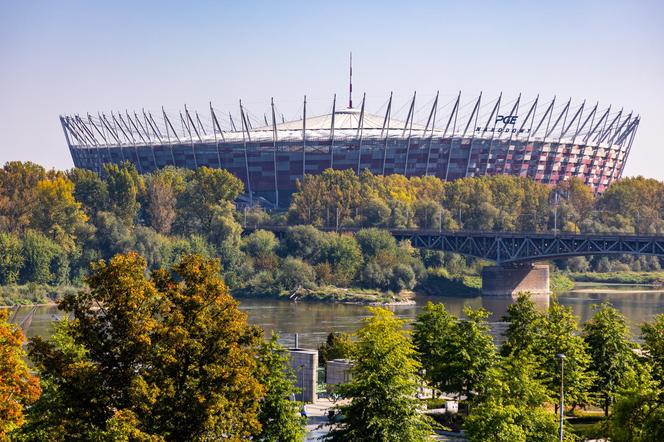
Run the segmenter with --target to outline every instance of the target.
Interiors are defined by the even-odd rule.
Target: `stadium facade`
[[[358,108],[339,106],[335,97],[327,114],[308,117],[306,96],[302,104],[300,118],[292,121],[278,120],[274,101],[259,120],[240,103],[235,119],[210,107],[204,116],[185,107],[175,119],[162,110],[157,114],[145,112],[61,116],[60,120],[75,166],[102,173],[104,163],[132,162],[142,174],[170,165],[188,168],[208,167],[228,169],[243,181],[248,199],[262,198],[277,206],[286,206],[303,174],[318,174],[328,168],[361,171],[367,169],[376,174],[432,175],[447,181],[472,176],[503,174],[521,176],[552,185],[571,177],[579,177],[596,192],[601,192],[622,175],[640,120],[634,113],[564,100],[540,100],[539,96],[527,101],[520,96],[508,101],[501,94],[489,101],[481,95],[465,101],[459,93],[444,100],[437,95],[418,108],[415,93],[402,108],[400,119],[395,113],[391,94],[379,114],[365,111],[365,96]]]

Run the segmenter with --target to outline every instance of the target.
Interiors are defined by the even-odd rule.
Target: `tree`
[[[455,332],[456,337],[451,341],[450,350],[450,360],[446,362],[448,365],[447,369],[450,374],[449,385],[451,391],[470,398],[474,395],[480,393],[490,368],[494,365],[496,358],[496,350],[491,333],[486,321],[489,315],[488,311],[482,308],[475,310],[467,306],[463,309],[466,318],[458,321]]]
[[[431,200],[419,200],[413,205],[415,221],[420,228],[425,229],[438,229],[441,224],[442,208],[439,203]]]
[[[546,321],[541,330],[540,344],[536,351],[543,373],[543,382],[552,398],[557,396],[561,380],[560,362],[555,355],[563,353],[566,357],[564,364],[564,379],[566,402],[573,406],[589,404],[589,392],[594,379],[591,370],[592,362],[588,346],[578,332],[579,328],[571,307],[564,307],[555,298],[551,300]]]
[[[23,412],[24,407],[36,401],[40,394],[39,379],[32,375],[24,359],[25,353],[22,348],[25,338],[20,328],[8,322],[9,313],[8,309],[0,309],[0,440],[8,440],[8,433],[22,426],[25,420]]]
[[[66,435],[68,440],[88,440],[94,434],[108,435],[116,428],[135,429],[146,435],[162,436],[170,440],[216,439],[222,436],[235,440],[247,438],[259,431],[258,404],[265,391],[256,378],[259,331],[249,325],[219,277],[220,262],[196,256],[186,256],[169,270],[157,270],[148,278],[146,261],[131,252],[94,265],[88,283],[90,289],[65,298],[60,307],[73,313],[76,319],[51,340],[34,339],[30,347],[30,355],[52,390],[43,403],[38,402],[34,408],[56,418],[36,426],[31,440],[38,439],[39,434]]]
[[[516,300],[508,306],[507,313],[502,319],[509,324],[504,334],[506,340],[501,349],[501,354],[504,356],[514,353],[519,353],[523,351],[534,352],[539,344],[541,336],[541,330],[546,321],[544,315],[536,310],[535,305],[531,298],[529,293],[519,293]]]
[[[661,384],[653,380],[648,370],[644,370],[639,379],[631,386],[617,393],[611,416],[608,423],[610,441],[621,442],[647,442],[664,440],[664,391]]]
[[[258,416],[261,426],[261,430],[256,436],[257,440],[266,442],[299,441],[304,440],[306,419],[299,415],[300,403],[290,399],[297,391],[295,384],[295,375],[289,365],[289,356],[285,348],[277,342],[278,336],[273,334],[271,338],[261,344],[259,351],[259,380],[266,390],[265,396],[261,401]]]
[[[543,405],[547,398],[546,389],[536,378],[537,364],[532,355],[525,351],[518,353],[512,353],[491,370],[490,374],[484,381],[483,392],[477,399],[464,425],[470,442],[498,441],[503,442],[523,441],[552,442],[557,440],[557,422],[554,414],[545,409]],[[576,440],[568,435],[565,440]]]
[[[74,189],[73,193],[76,200],[82,204],[82,207],[88,216],[94,216],[100,211],[109,210],[108,191],[108,187],[105,181],[100,178],[98,174],[90,170],[79,168],[75,168],[66,172],[66,175],[74,185]]]
[[[329,263],[332,267],[333,279],[335,283],[344,286],[350,285],[355,278],[359,269],[362,264],[362,254],[357,241],[353,236],[346,234],[329,233],[325,237],[324,241],[321,246],[320,255],[320,261]]]
[[[21,282],[26,283],[32,282],[42,284],[47,284],[51,282],[53,278],[51,270],[52,263],[57,254],[62,252],[59,246],[49,238],[33,230],[29,230],[25,232],[22,243],[23,245],[22,253],[24,258],[24,264],[21,271]]]
[[[22,242],[18,236],[10,233],[0,233],[0,284],[4,285],[13,284],[18,281],[19,275],[24,263],[24,258],[22,254]]]
[[[641,328],[642,335],[644,342],[644,349],[648,358],[651,362],[653,367],[653,378],[659,382],[664,388],[664,314],[660,314],[655,317],[653,322],[643,324]]]
[[[597,308],[593,317],[583,325],[583,336],[588,347],[592,362],[591,366],[596,375],[592,388],[604,410],[605,416],[608,416],[609,408],[617,391],[622,387],[624,383],[634,372],[633,366],[637,362],[629,339],[630,335],[624,316],[617,310],[607,303],[603,303]]]
[[[455,374],[450,363],[451,351],[453,351],[453,343],[456,339],[457,318],[450,314],[442,303],[435,304],[428,302],[424,308],[423,312],[418,315],[414,324],[413,341],[418,353],[418,358],[425,372],[425,377],[430,384],[441,391],[448,391],[449,382]]]
[[[391,254],[396,254],[397,243],[394,237],[386,230],[382,230],[374,228],[370,228],[368,229],[362,229],[356,233],[356,239],[364,256],[367,257],[371,257],[375,256],[380,252],[385,252]]]
[[[314,227],[310,225],[293,226],[288,228],[285,236],[281,242],[281,247],[283,255],[288,255],[301,258],[311,263],[316,263],[326,238],[325,234]]]
[[[41,180],[36,184],[37,203],[32,215],[31,224],[34,228],[56,241],[66,250],[71,250],[75,248],[77,231],[88,219],[87,215],[82,211],[80,202],[76,201],[74,194],[74,183],[60,173],[48,179]]]
[[[0,171],[0,230],[20,233],[30,226],[33,211],[37,204],[37,183],[46,178],[46,173],[43,167],[33,163],[13,161],[6,163]]]
[[[315,274],[314,270],[310,265],[298,258],[288,257],[284,259],[279,267],[276,279],[277,284],[284,290],[291,291],[301,287],[306,288],[313,288],[315,281]]]
[[[146,178],[145,210],[150,224],[156,231],[162,234],[166,234],[170,233],[172,225],[176,218],[176,208],[177,196],[184,190],[185,184],[185,179],[184,174],[177,169],[169,167],[155,172]]]
[[[257,352],[261,339],[260,331],[247,323],[247,316],[238,309],[238,303],[230,294],[219,276],[220,264],[217,259],[206,259],[196,255],[188,255],[171,268],[171,272],[157,270],[153,277],[155,286],[165,299],[164,319],[158,328],[155,344],[158,350],[154,360],[155,369],[147,378],[148,384],[156,385],[161,393],[150,408],[149,427],[176,440],[190,440],[204,437],[212,439],[224,437],[231,439],[245,439],[259,431],[258,413],[260,400],[266,392],[256,377]]]
[[[588,394],[593,376],[589,373],[590,359],[587,350],[587,346],[582,337],[577,334],[578,328],[576,319],[571,310],[559,304],[556,299],[552,299],[546,315],[537,311],[529,294],[521,293],[515,302],[508,307],[508,315],[503,318],[509,325],[505,334],[507,339],[500,350],[503,356],[523,353],[532,354],[540,374],[538,378],[548,390],[550,397],[556,397],[560,383],[560,363],[556,356],[561,353],[566,355],[565,366],[565,389],[568,403],[575,405],[588,403]]]
[[[119,165],[110,163],[104,164],[104,170],[108,191],[110,207],[111,211],[128,226],[133,225],[140,208],[139,197],[145,190],[145,184],[143,179],[138,173],[135,167],[132,163],[126,161]]]
[[[274,270],[278,264],[278,259],[275,253],[279,244],[278,240],[272,232],[264,230],[258,230],[243,238],[242,249],[247,255],[253,258],[255,267],[262,270]]]
[[[233,201],[243,192],[244,188],[242,181],[226,170],[200,167],[191,174],[184,190],[177,198],[177,209],[178,215],[174,227],[177,232],[189,234],[194,233],[206,233],[211,231],[211,226],[216,215],[215,208],[220,204]]]
[[[327,337],[325,342],[321,344],[318,349],[319,357],[319,364],[324,367],[327,361],[337,359],[347,359],[352,355],[353,349],[353,343],[349,334],[342,332],[330,332]]]
[[[429,419],[418,411],[418,400],[414,397],[419,383],[417,375],[420,366],[415,357],[415,350],[404,327],[404,322],[387,309],[379,308],[368,308],[372,316],[364,320],[364,325],[356,332],[357,340],[353,359],[352,380],[337,387],[341,397],[350,399],[349,404],[338,406],[342,417],[339,423],[327,436],[326,440],[337,441],[361,440],[382,441],[425,441],[432,432]]]

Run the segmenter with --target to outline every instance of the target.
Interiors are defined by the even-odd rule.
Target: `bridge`
[[[527,290],[537,293],[549,292],[548,275],[548,266],[533,265],[537,261],[577,256],[600,255],[608,256],[625,254],[664,257],[664,236],[659,235],[597,233],[525,232],[459,231],[423,230],[417,229],[387,229],[398,240],[409,240],[414,247],[449,252],[496,262],[497,266],[483,268],[483,290],[485,294],[495,294]],[[281,226],[260,226],[259,228],[272,231],[279,237],[284,236],[289,227]],[[336,228],[319,228],[323,231],[356,232],[361,228],[351,227]]]

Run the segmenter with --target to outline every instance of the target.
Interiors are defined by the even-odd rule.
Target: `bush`
[[[410,290],[415,287],[416,281],[415,273],[410,266],[403,264],[399,264],[392,270],[392,275],[390,279],[390,289],[396,292],[399,292],[403,290]]]
[[[299,287],[308,288],[313,288],[315,285],[315,278],[316,276],[314,270],[310,265],[298,258],[291,257],[287,257],[282,263],[277,274],[276,281],[277,285],[283,290],[292,291]]]

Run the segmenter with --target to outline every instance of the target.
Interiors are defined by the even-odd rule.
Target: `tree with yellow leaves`
[[[25,338],[20,328],[8,322],[8,310],[0,308],[0,441],[8,440],[8,432],[20,427],[25,421],[23,411],[24,406],[34,402],[38,399],[41,392],[38,378],[31,374],[27,365],[23,359],[25,355],[22,346]]]

